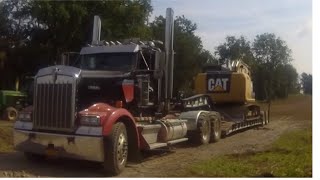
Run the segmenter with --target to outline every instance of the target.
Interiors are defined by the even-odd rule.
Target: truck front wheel
[[[104,145],[105,156],[104,165],[104,170],[105,168],[107,174],[110,175],[117,175],[121,173],[121,172],[125,167],[127,162],[128,152],[128,141],[126,127],[123,122],[117,122],[117,123],[113,125],[112,131],[110,135],[104,139]]]

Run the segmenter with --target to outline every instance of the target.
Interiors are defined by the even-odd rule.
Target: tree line
[[[265,33],[263,34],[257,35],[252,43],[242,36],[238,37],[230,36],[226,37],[226,42],[217,47],[215,53],[218,57],[218,61],[224,63],[227,61],[231,61],[240,59],[249,65],[251,69],[254,88],[256,98],[262,100],[262,99],[283,98],[287,97],[289,93],[296,93],[299,91],[298,74],[295,68],[290,63],[292,60],[291,51],[284,40],[271,33]]]
[[[244,37],[227,36],[224,43],[220,44],[215,50],[215,57],[217,62],[224,64],[229,61],[232,61],[240,59],[249,65],[251,69],[254,88],[256,99],[261,100],[279,98],[286,98],[290,94],[298,93],[302,90],[306,94],[312,94],[312,75],[310,74],[303,73],[299,75],[294,67],[291,63],[293,59],[292,56],[292,52],[284,40],[272,33],[262,33],[264,34],[257,35],[252,42],[249,41]]]
[[[304,94],[308,94],[312,95],[312,76],[311,74],[303,73],[301,75],[301,83],[302,89],[304,93]]]
[[[21,79],[28,74],[34,75],[39,68],[45,67],[59,62],[61,53],[73,51],[77,52],[91,40],[93,15],[100,15],[102,22],[101,38],[107,40],[119,40],[129,38],[137,38],[148,40],[156,39],[164,41],[165,16],[158,16],[150,23],[150,16],[153,10],[150,0],[88,1],[42,1],[2,0],[0,6],[0,89],[14,89],[14,82],[17,77]],[[298,75],[295,68],[290,64],[292,60],[291,51],[283,40],[273,34],[268,33],[257,35],[253,43],[242,37],[227,36],[225,42],[216,47],[212,55],[209,50],[204,49],[201,37],[194,35],[198,25],[182,15],[175,18],[174,39],[175,61],[174,82],[174,92],[181,90],[192,91],[192,80],[205,64],[211,63],[222,64],[239,59],[247,63],[251,68],[256,98],[263,99],[270,97],[285,97],[290,93],[295,93],[299,91],[298,85]]]

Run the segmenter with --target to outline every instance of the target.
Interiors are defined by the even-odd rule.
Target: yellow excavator
[[[267,124],[269,120],[267,111],[263,111],[260,106],[255,100],[251,75],[250,67],[241,60],[236,60],[226,67],[219,65],[208,65],[204,67],[202,72],[196,75],[194,85],[194,90],[197,95],[184,99],[183,100],[184,108],[189,111],[192,110],[206,110],[212,112],[217,112],[217,116],[221,117],[220,123],[221,135],[228,135],[234,132],[251,127],[259,125]]]
[[[217,65],[210,66],[206,66],[203,73],[199,73],[196,77],[195,82],[195,88],[196,94],[203,94],[207,93],[213,99],[216,104],[234,103],[238,103],[242,104],[255,102],[252,83],[250,71],[249,67],[245,63],[240,60],[236,61],[232,61],[230,69]]]

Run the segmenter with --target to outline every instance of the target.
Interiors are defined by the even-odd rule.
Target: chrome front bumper
[[[52,153],[48,153],[48,150],[56,152],[53,155],[60,157],[64,157],[76,159],[80,159],[93,161],[104,162],[104,156],[103,137],[95,136],[87,136],[67,135],[48,133],[37,132],[21,130],[14,129],[14,146],[16,150],[24,152],[28,152],[37,154],[41,154],[52,155]]]

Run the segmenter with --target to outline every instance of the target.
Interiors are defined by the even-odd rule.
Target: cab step
[[[168,146],[182,142],[184,142],[188,140],[188,138],[180,138],[182,139],[177,139],[169,141],[165,143],[161,143],[157,142],[155,143],[149,144],[149,149],[147,150],[151,150],[163,147],[168,147]]]

